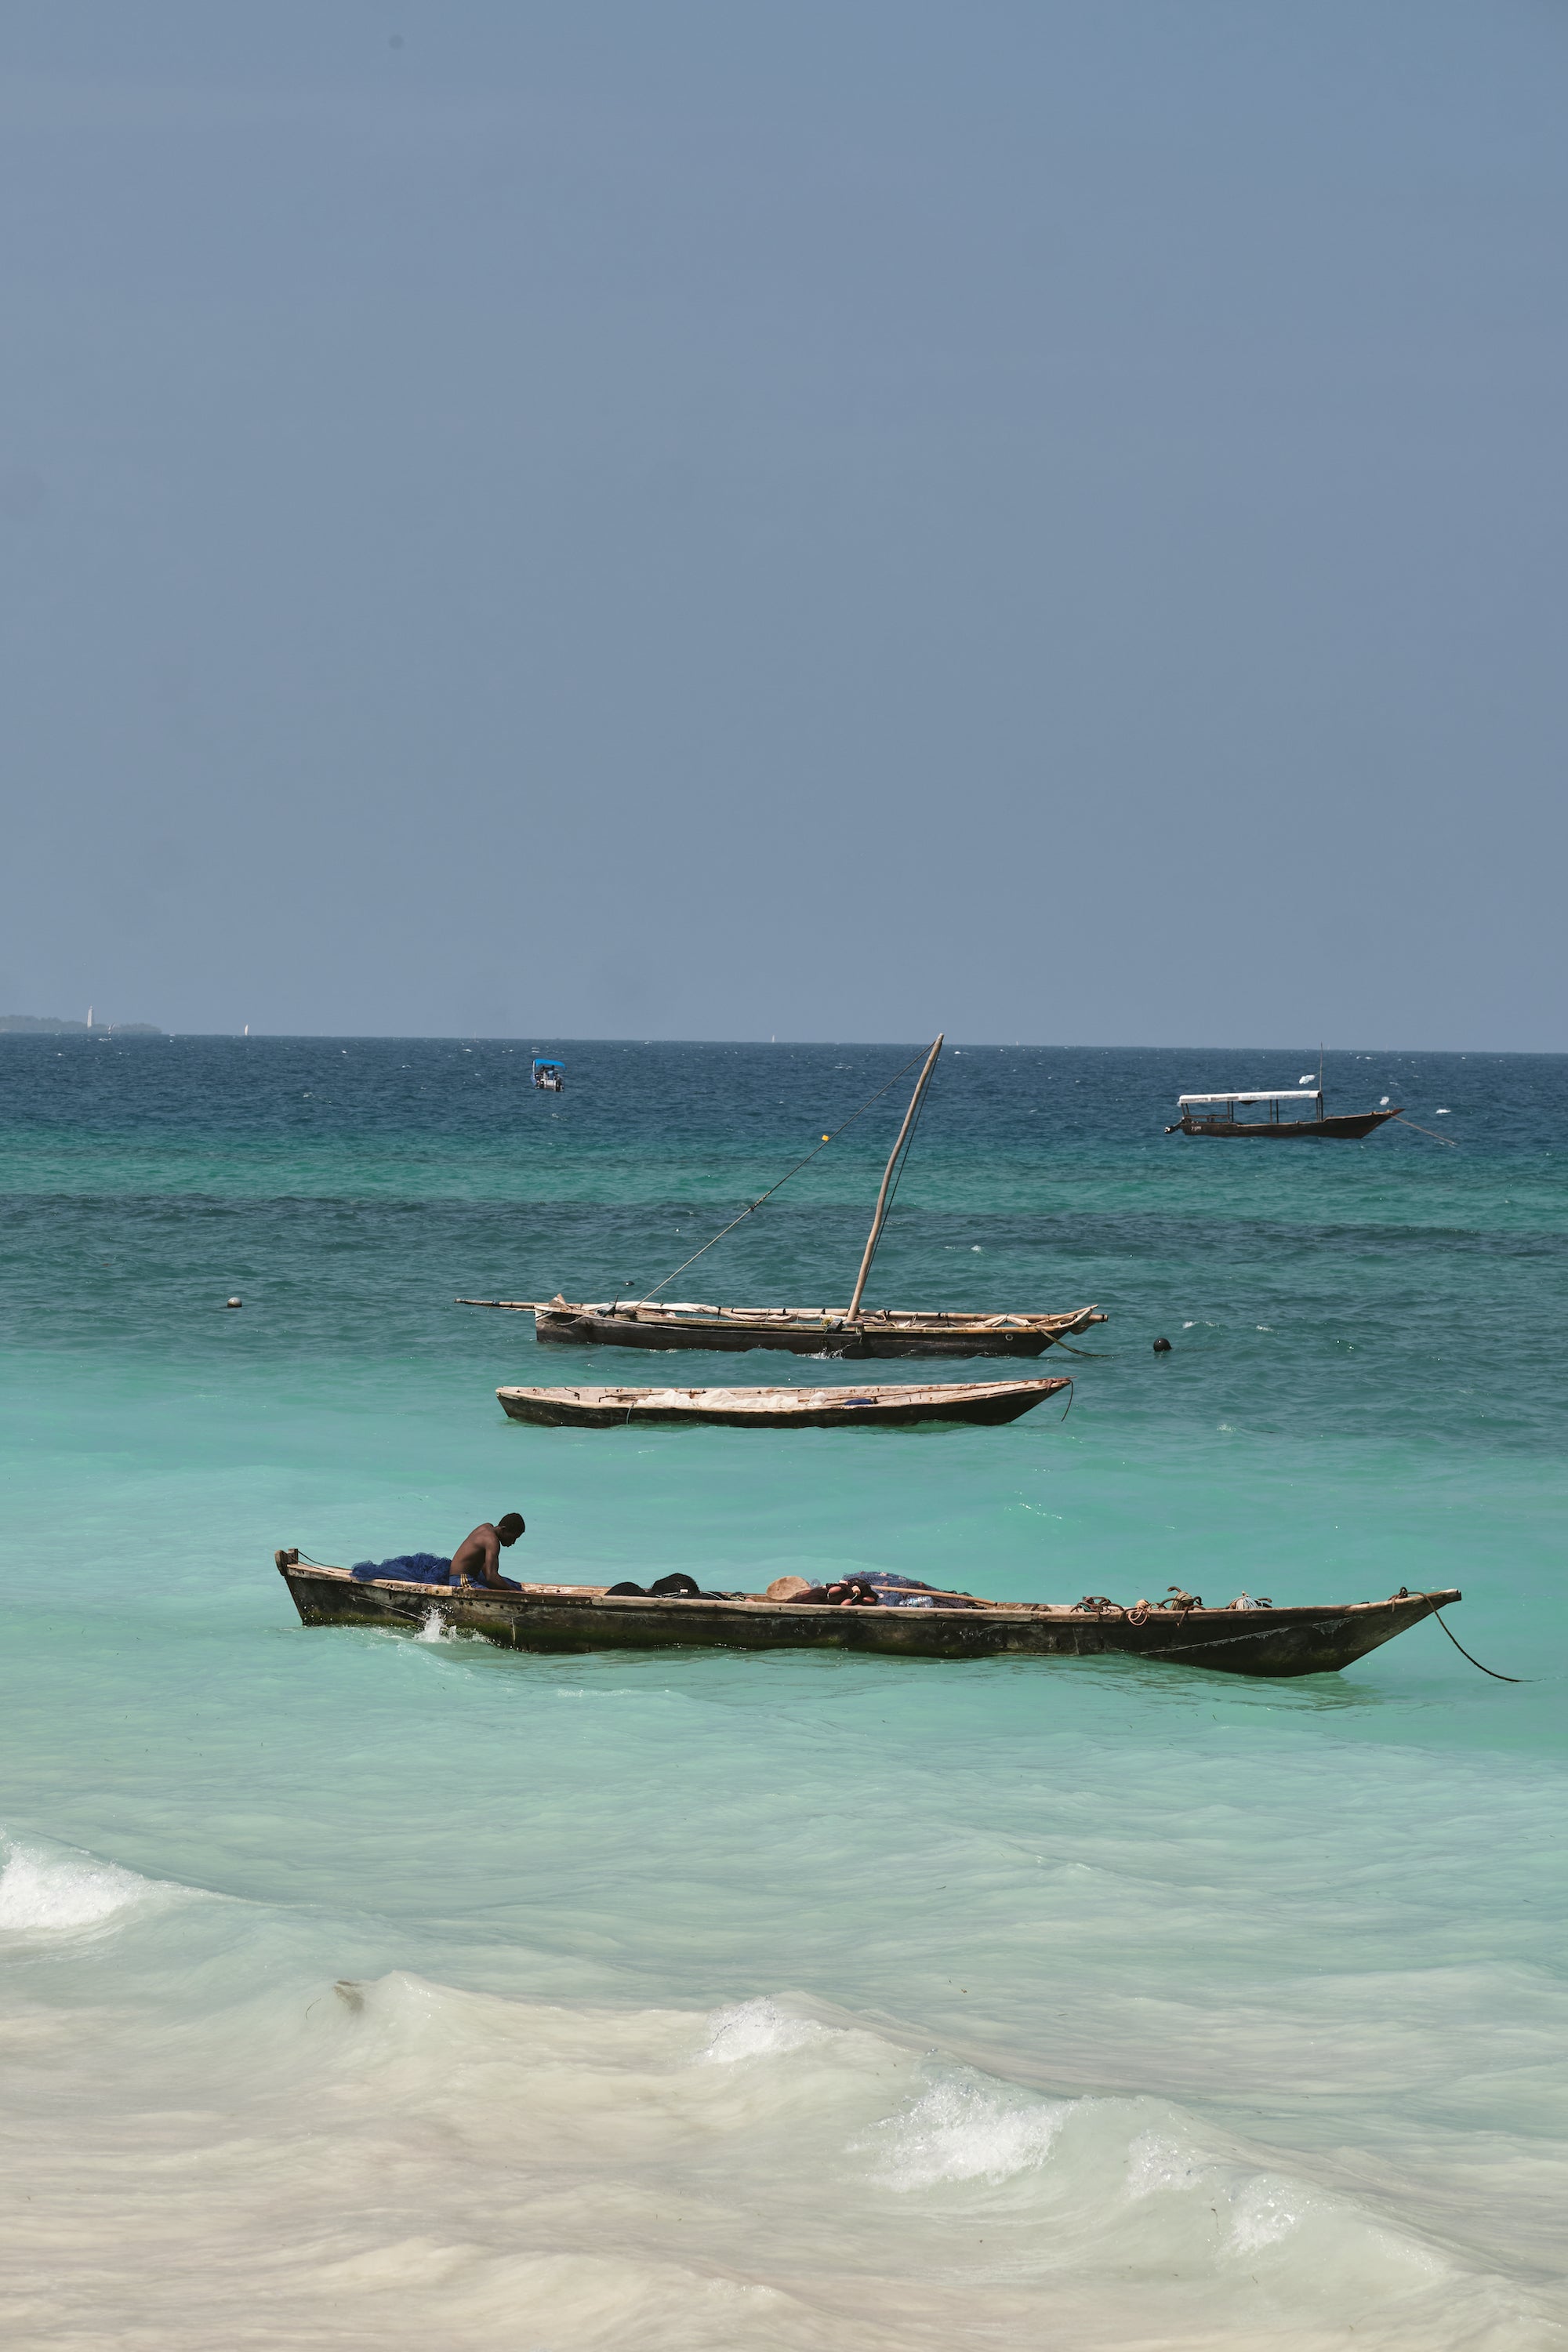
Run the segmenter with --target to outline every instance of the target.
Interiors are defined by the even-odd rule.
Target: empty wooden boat
[[[907,1357],[953,1358],[1037,1356],[1053,1344],[1083,1333],[1107,1318],[1096,1306],[1063,1313],[984,1315],[929,1310],[866,1310],[854,1317],[831,1307],[739,1309],[699,1304],[622,1303],[573,1304],[559,1297],[550,1301],[461,1299],[458,1302],[532,1313],[538,1340],[658,1349],[690,1349],[727,1352],[765,1348],[816,1357],[855,1359]]]
[[[744,1428],[895,1427],[947,1423],[999,1423],[1014,1420],[1073,1384],[1068,1378],[1013,1381],[790,1388],[763,1387],[732,1388],[499,1387],[495,1393],[508,1416],[519,1422],[549,1426],[621,1427],[628,1423],[673,1425],[710,1424]]]
[[[821,1648],[950,1660],[999,1657],[1072,1658],[1112,1654],[1260,1677],[1289,1677],[1339,1670],[1461,1596],[1458,1590],[1399,1595],[1380,1601],[1279,1608],[1268,1604],[1209,1608],[1184,1594],[1179,1604],[1124,1606],[1096,1596],[1071,1607],[934,1600],[920,1607],[847,1607],[755,1597],[626,1595],[590,1586],[525,1585],[512,1591],[406,1581],[303,1562],[297,1551],[279,1550],[274,1558],[305,1626],[352,1624],[391,1630],[452,1630],[513,1650],[565,1653],[696,1646],[760,1650]]]
[[[871,1226],[847,1307],[747,1309],[693,1303],[660,1303],[657,1295],[767,1200],[835,1139],[827,1134],[799,1163],[652,1290],[637,1300],[573,1303],[560,1294],[549,1301],[461,1297],[457,1304],[533,1313],[537,1340],[659,1349],[743,1350],[759,1348],[838,1358],[1033,1356],[1106,1318],[1096,1306],[1060,1313],[984,1314],[864,1308],[866,1286],[931,1075],[945,1039],[940,1034],[928,1053],[883,1175]],[[841,1133],[870,1106],[868,1101],[835,1132]]]

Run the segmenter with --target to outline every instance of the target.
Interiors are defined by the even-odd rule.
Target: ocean
[[[1568,2344],[1563,1524],[1568,1057],[1341,1053],[1328,1058],[1331,1108],[1398,1102],[1456,1149],[1393,1126],[1361,1144],[1259,1150],[1164,1135],[1182,1089],[1295,1082],[1311,1053],[948,1049],[868,1293],[871,1304],[1107,1309],[1071,1370],[1074,1402],[1003,1428],[914,1432],[553,1431],[506,1423],[500,1381],[843,1379],[834,1363],[541,1350],[529,1318],[456,1307],[455,1297],[641,1293],[775,1179],[916,1047],[13,1036],[0,1038],[0,1286],[6,1473],[0,1769],[1,2299],[9,2347],[439,2347],[515,2352],[967,2352],[973,2347],[1521,2352]],[[1005,1598],[1357,1599],[1457,1584],[1453,1628],[1494,1681],[1424,1623],[1340,1676],[1262,1684],[1119,1660],[953,1664],[816,1654],[515,1657],[468,1641],[299,1626],[273,1549],[342,1562],[430,1549],[513,1507],[529,1520],[511,1573],[593,1582],[688,1570],[705,1585],[756,1591],[779,1573],[879,1567]],[[847,1297],[904,1083],[675,1286],[684,1298],[807,1306]],[[531,1089],[531,1050],[566,1059],[564,1095]]]

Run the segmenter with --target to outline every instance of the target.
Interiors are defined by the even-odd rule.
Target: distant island
[[[153,1024],[140,1023],[95,1023],[17,1013],[0,1013],[0,1034],[62,1034],[163,1036],[166,1034]]]

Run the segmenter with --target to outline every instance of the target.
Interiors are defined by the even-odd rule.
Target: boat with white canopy
[[[1387,1120],[1401,1116],[1401,1107],[1382,1107],[1363,1113],[1325,1115],[1321,1076],[1316,1087],[1289,1089],[1241,1089],[1181,1095],[1177,1103],[1182,1118],[1165,1132],[1230,1138],[1285,1139],[1361,1139]],[[1314,1112],[1308,1116],[1286,1116],[1282,1105],[1312,1104]],[[1238,1118],[1238,1109],[1260,1106],[1261,1115]]]

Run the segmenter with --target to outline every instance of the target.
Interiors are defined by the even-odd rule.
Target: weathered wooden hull
[[[495,1392],[504,1411],[513,1420],[535,1425],[605,1428],[653,1424],[669,1426],[714,1425],[751,1429],[903,1428],[957,1423],[995,1425],[1015,1420],[1073,1384],[1068,1378],[1005,1382],[884,1385],[854,1389],[824,1387],[808,1391],[698,1389],[626,1390],[501,1387]]]
[[[342,1569],[311,1567],[281,1551],[275,1558],[305,1625],[354,1624],[405,1631],[436,1622],[512,1650],[550,1653],[706,1647],[755,1650],[816,1648],[930,1659],[1066,1658],[1115,1654],[1274,1679],[1337,1671],[1461,1595],[1453,1590],[1370,1603],[1250,1610],[1151,1611],[1138,1622],[1124,1611],[993,1605],[978,1608],[842,1608],[786,1602],[613,1596],[593,1588],[531,1587],[510,1592],[377,1580],[357,1581]]]
[[[1184,1118],[1172,1132],[1234,1139],[1361,1139],[1389,1119],[1401,1115],[1400,1109],[1380,1109],[1363,1114],[1329,1116],[1321,1119],[1237,1121]]]
[[[731,1352],[766,1349],[809,1356],[860,1360],[871,1358],[1008,1358],[1037,1356],[1059,1339],[1070,1338],[1106,1318],[1094,1307],[1061,1317],[1005,1318],[862,1316],[852,1327],[842,1318],[725,1314],[663,1318],[635,1308],[612,1311],[584,1307],[534,1307],[536,1336],[540,1341],[665,1350],[678,1349]]]

